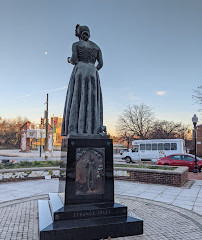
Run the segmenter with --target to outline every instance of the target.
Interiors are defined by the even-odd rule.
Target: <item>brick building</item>
[[[53,116],[52,118],[51,116],[51,125],[53,128],[53,138],[54,142],[53,144],[56,150],[57,148],[59,149],[61,147],[62,139],[61,133],[62,125],[63,118],[61,117],[57,117]]]

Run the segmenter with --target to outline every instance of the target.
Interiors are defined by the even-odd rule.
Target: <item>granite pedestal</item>
[[[120,204],[114,203],[114,189],[113,166],[113,141],[106,136],[93,135],[86,137],[78,136],[70,136],[63,141],[62,150],[62,158],[66,163],[66,169],[62,169],[60,177],[59,188],[59,193],[49,193],[50,200],[39,200],[39,227],[41,240],[49,239],[72,240],[92,240],[111,237],[116,237],[136,235],[143,233],[143,222],[142,220],[127,216],[127,207]]]

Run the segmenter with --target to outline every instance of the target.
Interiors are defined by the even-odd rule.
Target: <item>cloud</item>
[[[58,88],[47,90],[45,90],[39,93],[41,93],[54,92],[62,90],[67,89],[68,86],[67,85],[59,88]],[[32,96],[34,93],[33,94],[28,94],[17,97],[18,98],[24,98]],[[38,92],[35,93],[36,95],[37,93]]]
[[[156,95],[163,96],[166,94],[166,91],[156,91]]]
[[[27,95],[23,95],[16,98],[24,98],[29,97],[33,94],[25,94]]]
[[[45,92],[52,92],[59,91],[65,89],[67,89],[68,86],[67,85],[59,88],[57,88],[53,89],[44,91]]]

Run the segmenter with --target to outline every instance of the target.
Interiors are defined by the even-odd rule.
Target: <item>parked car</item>
[[[125,149],[120,150],[120,155],[125,154],[123,153],[127,152],[127,148]]]
[[[195,160],[195,156],[191,154],[174,154],[167,156],[163,158],[158,159],[157,164],[158,165],[162,165],[179,166],[185,166],[189,167],[189,171],[193,171],[194,170]],[[202,158],[201,160],[198,156],[197,158],[197,163],[198,169],[201,173],[202,167]]]

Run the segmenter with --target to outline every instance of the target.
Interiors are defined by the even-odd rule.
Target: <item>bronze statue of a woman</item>
[[[64,110],[62,127],[62,131],[61,135],[64,136],[79,134],[100,134],[103,130],[103,108],[102,95],[99,76],[98,71],[102,68],[103,64],[102,53],[99,47],[93,42],[89,41],[90,33],[90,29],[86,26],[76,25],[75,35],[79,38],[78,42],[73,43],[72,48],[72,57],[68,58],[68,62],[75,65],[72,72],[67,92]],[[95,63],[97,60],[98,64],[95,68]]]

